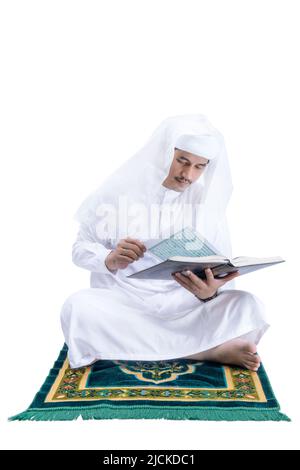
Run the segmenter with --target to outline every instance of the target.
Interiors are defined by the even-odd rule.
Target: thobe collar
[[[171,203],[177,199],[181,194],[181,192],[170,189],[162,185],[161,184],[158,193],[159,198],[162,204],[163,203]]]

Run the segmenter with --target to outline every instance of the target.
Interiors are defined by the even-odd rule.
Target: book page
[[[269,263],[276,262],[280,262],[284,260],[282,258],[277,256],[278,257],[258,258],[254,257],[240,256],[241,257],[236,257],[232,259],[232,263],[233,265],[238,267],[239,266],[251,265]]]
[[[214,255],[211,255],[207,256],[199,256],[201,257],[193,256],[192,259],[193,257],[192,261],[190,258],[192,257],[179,256],[170,257],[169,259],[176,262],[187,262],[200,264],[209,263],[215,263],[215,262],[224,264],[229,262],[231,261],[227,258],[222,256]]]
[[[149,248],[149,251],[162,260],[165,260],[171,257],[175,256],[198,257],[204,256],[219,255],[217,251],[207,240],[194,230],[186,226],[185,228],[171,236],[170,238],[163,240],[157,244]]]

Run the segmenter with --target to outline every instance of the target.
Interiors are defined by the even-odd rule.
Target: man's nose
[[[192,175],[192,168],[190,167],[191,168],[187,168],[183,169],[182,176],[186,179],[191,179]]]

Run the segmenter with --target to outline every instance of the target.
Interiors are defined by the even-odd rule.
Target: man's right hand
[[[144,256],[146,249],[145,245],[137,239],[128,238],[119,241],[115,249],[106,257],[105,262],[107,268],[111,271],[115,271],[119,269],[123,269],[127,267],[131,263],[135,261]]]

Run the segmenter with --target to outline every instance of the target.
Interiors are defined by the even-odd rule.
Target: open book
[[[171,273],[189,270],[193,272],[199,277],[206,280],[205,269],[207,268],[211,268],[215,278],[220,278],[232,272],[238,271],[240,275],[286,261],[280,257],[258,258],[248,257],[244,256],[231,259],[219,256],[191,257],[174,256],[149,268],[139,271],[127,277],[141,279],[153,279],[168,280],[172,279]]]
[[[211,268],[213,273],[216,278],[220,278],[232,272],[238,271],[241,275],[286,261],[279,257],[258,258],[245,256],[237,257],[230,259],[222,255],[201,235],[189,228],[185,228],[180,232],[148,249],[159,259],[164,260],[152,266],[132,274],[126,277],[140,279],[149,279],[168,280],[172,279],[172,273],[188,270],[193,272],[202,279],[206,279],[205,268]],[[180,255],[184,252],[184,256]]]

